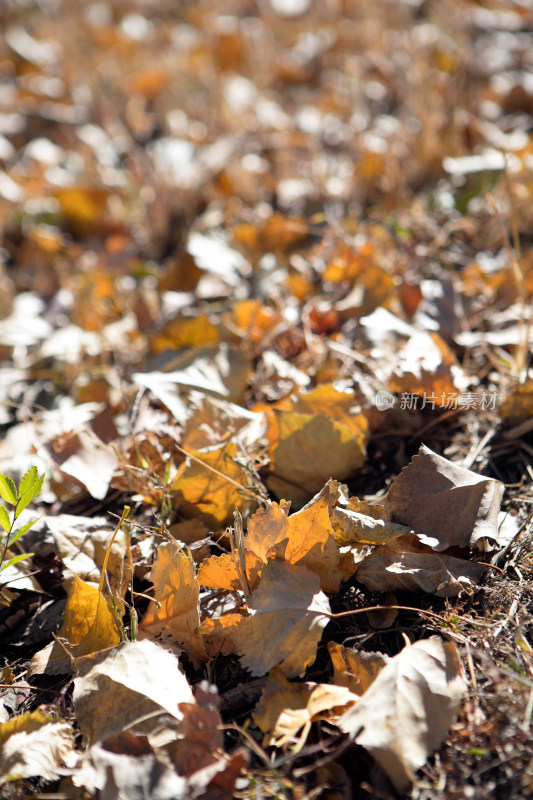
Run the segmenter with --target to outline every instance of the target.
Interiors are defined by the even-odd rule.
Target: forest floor
[[[462,800],[533,797],[533,378],[530,365],[533,274],[533,12],[527,0],[117,0],[77,3],[64,0],[8,0],[0,4],[0,492],[0,525],[8,531],[30,496],[20,519],[32,527],[3,551],[0,575],[0,796],[8,798],[218,798]]]

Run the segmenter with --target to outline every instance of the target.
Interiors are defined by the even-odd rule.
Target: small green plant
[[[0,504],[0,528],[5,531],[5,537],[0,558],[0,571],[24,559],[30,558],[34,554],[22,552],[6,561],[6,556],[9,550],[35,523],[37,518],[19,528],[15,528],[16,521],[22,512],[41,491],[45,475],[39,475],[37,468],[33,465],[21,480],[18,487],[11,477],[0,473],[0,496],[8,505],[13,507],[12,519],[9,510]]]

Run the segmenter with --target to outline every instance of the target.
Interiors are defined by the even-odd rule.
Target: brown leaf
[[[498,542],[498,514],[504,489],[500,482],[477,474],[436,454],[423,444],[418,453],[394,481],[385,500],[384,514],[386,519],[409,526],[418,533],[432,536],[439,540],[441,550],[451,546],[468,547],[475,544],[484,537]]]
[[[386,545],[380,546],[359,565],[356,571],[358,581],[372,591],[416,591],[421,590],[443,597],[457,597],[461,592],[472,593],[474,587],[487,569],[486,565],[434,552],[429,548],[420,544],[415,535],[398,539]]]
[[[283,561],[273,561],[264,567],[259,585],[248,598],[248,605],[252,611],[252,615],[241,619],[236,629],[232,633],[235,651],[241,655],[241,663],[255,676],[263,675],[277,664],[288,678],[302,674],[315,659],[317,647],[322,635],[322,630],[328,622],[329,603],[324,593],[320,589],[319,577],[304,566],[293,565]]]
[[[343,646],[333,642],[328,642],[328,649],[334,670],[334,684],[349,688],[351,692],[359,696],[363,695],[389,660],[388,656],[380,653],[365,652]]]
[[[404,535],[409,534],[410,528],[406,526],[374,518],[358,512],[342,508],[335,508],[331,515],[331,522],[336,539],[340,544],[375,545],[384,544]]]
[[[340,728],[371,753],[388,775],[398,791],[405,790],[415,773],[446,737],[465,690],[465,684],[457,650],[451,642],[445,642],[435,637],[408,646],[386,664],[356,705],[345,713],[337,723]]]
[[[274,746],[281,747],[289,742],[297,745],[293,751],[298,750],[305,744],[312,722],[321,717],[331,718],[343,708],[354,703],[359,698],[344,686],[312,683],[291,683],[279,668],[274,668],[270,674],[259,701],[252,715],[254,720],[265,736],[263,746]],[[300,737],[296,738],[299,730],[303,730]]]
[[[203,642],[198,632],[200,623],[199,614],[199,585],[195,575],[194,562],[180,551],[175,544],[168,542],[159,546],[157,559],[148,577],[154,584],[154,597],[139,627],[140,636],[146,635],[167,644],[176,644],[186,650],[193,660],[206,659],[206,654]]]
[[[130,733],[147,734],[172,728],[165,740],[169,741],[176,738],[175,726],[184,718],[177,705],[183,702],[193,702],[193,695],[187,680],[180,670],[177,657],[152,641],[125,642],[94,659],[88,659],[86,663],[80,662],[80,669],[84,673],[75,679],[73,700],[78,724],[87,742],[91,744],[102,741],[127,729]]]
[[[50,781],[58,778],[58,771],[72,752],[73,744],[71,728],[66,722],[57,722],[53,716],[39,710],[14,717],[3,723],[0,728],[0,785],[10,781],[33,777],[41,777]]]

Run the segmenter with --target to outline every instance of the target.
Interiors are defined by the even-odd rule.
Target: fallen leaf
[[[393,372],[388,381],[388,388],[394,392],[424,396],[431,399],[430,408],[437,406],[445,406],[451,396],[456,395],[458,390],[466,388],[465,377],[454,353],[436,332],[416,331],[395,355]]]
[[[272,561],[264,567],[259,586],[251,594],[247,602],[253,615],[241,619],[235,630],[231,633],[235,651],[241,655],[241,664],[255,676],[264,675],[277,664],[287,677],[294,677],[302,674],[308,666],[314,662],[318,644],[322,635],[322,629],[327,625],[330,608],[326,595],[320,589],[320,578],[304,566],[290,564],[283,561]]]
[[[98,586],[105,557],[113,532],[108,520],[104,517],[85,517],[66,514],[46,515],[34,526],[38,536],[38,540],[33,548],[37,554],[46,557],[52,553],[61,559],[63,567],[62,573],[63,585],[68,593],[76,575],[87,583]],[[122,527],[117,534],[110,549],[107,565],[107,573],[112,592],[122,598],[128,582],[128,565],[126,561],[128,542]]]
[[[242,588],[234,558],[232,554],[228,553],[220,556],[212,556],[204,561],[199,567],[197,578],[200,585],[214,588],[225,589],[230,591],[241,590]],[[249,585],[253,589],[257,586],[261,570],[265,563],[253,552],[245,550],[246,573]]]
[[[185,650],[194,661],[207,658],[203,642],[198,633],[200,623],[199,614],[199,585],[195,575],[195,566],[193,561],[179,550],[175,543],[167,542],[159,546],[156,561],[148,577],[154,583],[154,598],[151,602],[146,613],[139,626],[139,634],[169,644],[177,645]]]
[[[0,784],[25,778],[40,777],[50,781],[58,778],[58,772],[73,751],[72,730],[67,722],[57,722],[53,716],[38,710],[33,712],[26,712],[3,723],[0,727]]]
[[[334,670],[334,684],[346,687],[357,696],[363,695],[383,668],[389,661],[389,657],[381,653],[359,651],[333,642],[328,642],[328,649]]]
[[[452,642],[445,642],[435,637],[407,646],[386,664],[355,706],[347,711],[336,724],[359,745],[367,749],[385,771],[399,792],[405,789],[413,779],[416,770],[423,766],[430,755],[445,740],[466,688],[457,651]]]
[[[176,738],[175,724],[184,718],[177,705],[182,702],[194,702],[192,692],[186,678],[180,670],[178,658],[156,643],[146,640],[132,642],[126,642],[79,666],[85,673],[75,679],[73,699],[77,721],[84,737],[89,745],[102,741],[127,729],[131,733],[154,735],[158,732],[168,741]]]
[[[208,315],[201,315],[194,317],[185,317],[180,315],[167,323],[163,329],[152,336],[150,340],[150,353],[154,355],[169,350],[177,350],[187,347],[198,348],[217,344],[221,338],[218,327],[209,319]]]
[[[423,591],[442,597],[454,597],[464,592],[471,595],[476,585],[487,569],[487,565],[461,559],[435,552],[426,546],[421,545],[415,536],[399,538],[390,543],[378,547],[356,567],[357,580],[372,591]]]
[[[84,787],[91,792],[98,791],[99,796],[116,800],[174,800],[188,797],[186,778],[178,775],[172,767],[163,758],[159,758],[152,752],[131,755],[110,750],[100,745],[95,745],[83,753],[72,772],[72,783],[77,787]]]
[[[67,648],[75,658],[116,646],[120,641],[117,621],[110,609],[101,591],[97,588],[84,582],[76,574],[65,608],[63,625],[59,636],[67,641]]]
[[[466,547],[475,545],[483,538],[498,542],[498,517],[504,486],[498,481],[477,474],[436,454],[423,444],[409,464],[393,482],[385,501],[384,516],[390,521],[409,526],[416,532],[434,537],[439,540],[439,549],[445,549],[451,546]]]
[[[231,520],[236,507],[244,514],[256,504],[251,496],[253,491],[248,488],[249,474],[245,468],[238,463],[238,452],[236,444],[230,443],[226,445],[192,452],[186,462],[180,469],[170,488],[180,506],[181,513],[187,517],[201,516],[208,525],[219,528]]]
[[[337,422],[321,415],[304,414],[275,410],[269,420],[270,429],[269,438],[272,443],[270,448],[271,466],[271,474],[266,483],[277,497],[288,499],[296,505],[302,506],[312,495],[320,490],[330,477],[341,480],[345,479],[363,464],[365,453],[364,444],[353,435],[353,431],[341,422]]]
[[[322,589],[327,592],[337,592],[342,579],[342,573],[340,569],[340,555],[330,522],[330,506],[334,504],[337,496],[337,483],[331,480],[307,505],[295,514],[287,516],[288,505],[282,501],[279,506],[275,503],[268,504],[266,509],[259,509],[248,521],[245,545],[265,561],[270,557],[282,558],[290,563],[303,565],[320,576]]]
[[[319,718],[331,718],[340,713],[340,709],[357,701],[358,696],[344,686],[308,682],[304,683],[291,683],[279,668],[274,668],[269,675],[267,682],[252,715],[255,722],[264,734],[263,747],[274,746],[281,747],[289,742],[296,746],[291,751],[296,752],[302,748],[310,731],[311,723]]]
[[[248,380],[250,369],[249,360],[243,353],[235,348],[230,348],[225,342],[220,345],[195,349],[189,349],[175,357],[170,364],[166,363],[164,372],[156,371],[135,374],[132,379],[138,384],[147,388],[173,411],[173,402],[181,389],[190,390],[194,389],[212,394],[237,404],[242,401]]]
[[[340,544],[377,545],[389,542],[410,532],[410,528],[404,525],[373,518],[364,514],[341,508],[335,508],[331,515],[331,522],[336,539]]]

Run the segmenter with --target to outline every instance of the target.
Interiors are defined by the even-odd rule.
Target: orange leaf
[[[212,448],[208,450],[194,451],[190,455],[194,457],[187,460],[172,485],[172,489],[180,503],[182,514],[188,517],[203,515],[206,523],[217,528],[221,527],[231,519],[234,509],[238,508],[243,514],[255,504],[246,488],[248,483],[248,472],[236,462],[237,446],[231,443],[220,447]]]
[[[230,553],[219,556],[213,556],[205,560],[201,565],[198,572],[198,581],[200,585],[215,588],[231,590],[240,590],[241,586],[234,559]],[[251,588],[255,588],[259,581],[259,575],[264,563],[255,553],[245,549],[246,574]]]
[[[154,597],[139,627],[139,632],[166,644],[174,643],[184,648],[193,660],[207,658],[203,642],[198,633],[200,623],[199,614],[199,585],[195,575],[194,562],[182,553],[175,544],[169,542],[161,545],[158,550],[157,559],[149,575],[149,579],[154,583]]]

